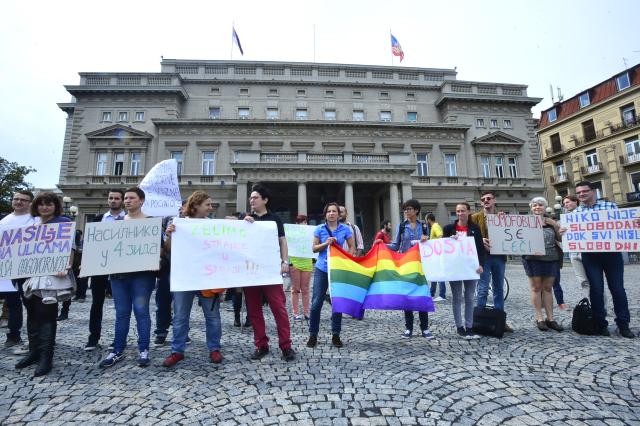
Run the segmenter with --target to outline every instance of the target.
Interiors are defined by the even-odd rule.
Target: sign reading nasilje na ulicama
[[[75,222],[63,222],[28,226],[16,228],[0,229],[0,279],[14,279],[30,277],[52,275],[56,273],[65,271],[68,266],[75,233]]]
[[[563,250],[571,252],[630,252],[640,251],[640,225],[634,222],[640,217],[640,209],[635,208],[576,212],[561,215],[561,226],[567,230],[563,236]]]

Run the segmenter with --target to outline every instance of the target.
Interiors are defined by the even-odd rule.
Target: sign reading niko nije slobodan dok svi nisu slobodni
[[[542,229],[544,224],[544,218],[536,215],[490,214],[486,216],[489,238],[491,245],[491,254],[522,255],[537,255],[545,253],[544,237]]]
[[[69,263],[70,254],[72,249],[75,232],[75,222],[63,222],[28,226],[16,228],[0,228],[0,279],[15,279],[29,277],[52,275],[58,272],[65,271]]]
[[[571,252],[631,252],[640,251],[640,226],[633,221],[640,218],[640,209],[636,208],[618,209],[578,212],[561,215],[561,226],[567,229],[563,236],[563,250]]]

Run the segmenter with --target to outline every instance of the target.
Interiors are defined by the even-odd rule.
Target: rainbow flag
[[[435,308],[430,293],[430,288],[423,273],[418,244],[403,254],[392,251],[384,244],[377,244],[363,257],[354,258],[337,245],[330,246],[329,259],[329,280],[332,303],[334,313],[344,313],[361,319],[365,309],[408,310],[434,312]]]

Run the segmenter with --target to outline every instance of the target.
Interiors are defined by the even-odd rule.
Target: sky
[[[548,0],[528,1],[512,0],[402,1],[359,0],[323,1],[218,1],[113,0],[106,2],[68,0],[64,2],[17,0],[3,1],[0,25],[0,89],[3,101],[0,105],[0,157],[38,169],[26,179],[38,188],[53,188],[58,181],[66,115],[55,104],[72,100],[64,86],[79,84],[78,72],[160,72],[160,59],[231,59],[231,28],[233,23],[243,45],[244,57],[234,50],[233,60],[288,61],[379,65],[392,65],[389,31],[399,40],[405,54],[401,65],[395,57],[395,67],[456,68],[458,80],[527,84],[529,96],[544,98],[533,110],[534,118],[552,104],[549,86],[559,87],[566,99],[640,62],[640,39],[634,35],[640,10],[640,0]]]

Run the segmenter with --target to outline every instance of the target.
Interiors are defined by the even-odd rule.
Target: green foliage
[[[13,195],[16,190],[23,189],[33,190],[32,185],[25,181],[25,178],[28,174],[37,171],[33,168],[28,166],[22,166],[15,162],[10,162],[0,156],[0,214],[9,213],[12,211],[11,202]]]

